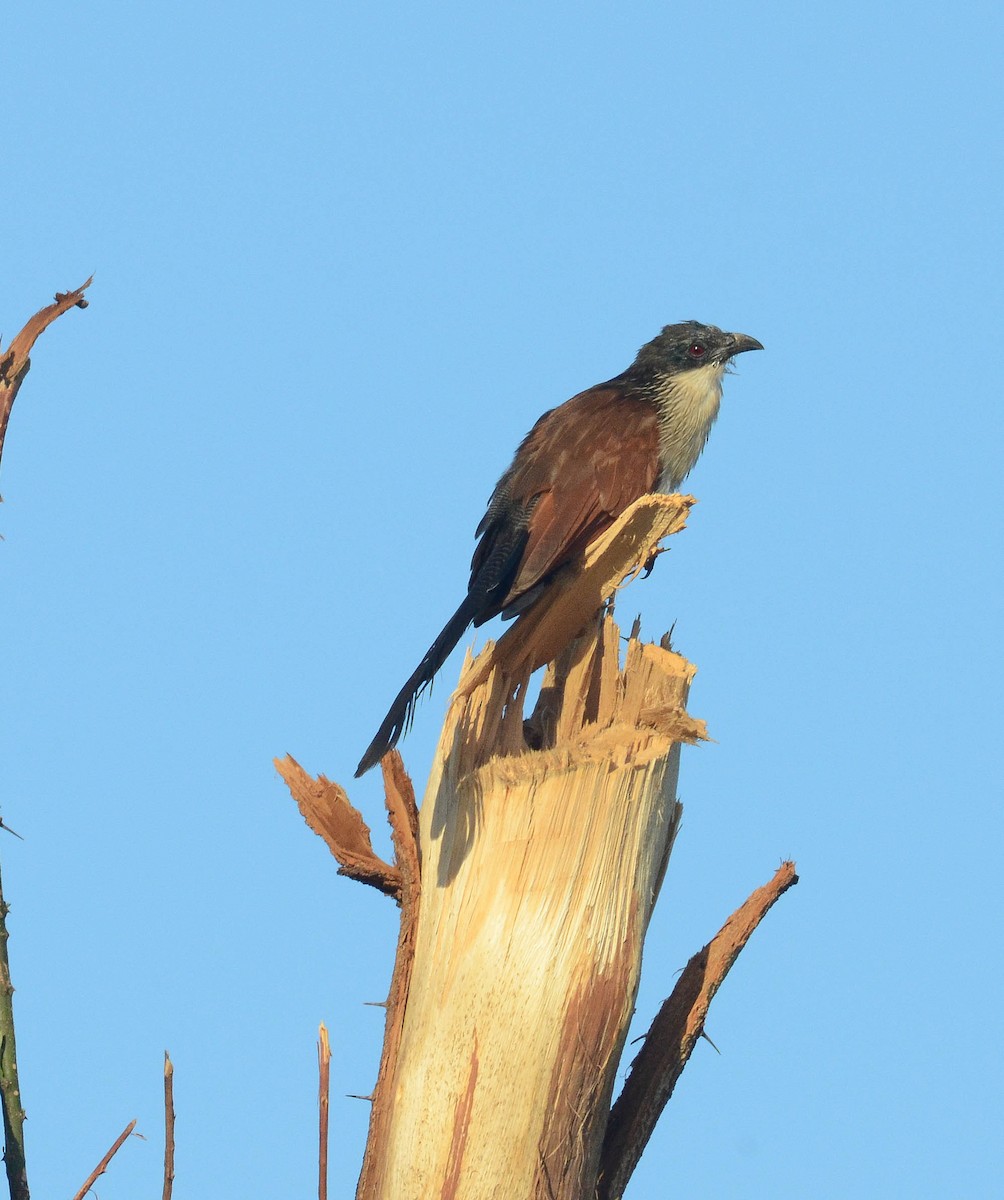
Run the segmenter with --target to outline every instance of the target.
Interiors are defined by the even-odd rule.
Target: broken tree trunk
[[[761,917],[796,877],[790,863],[748,901],[689,965],[633,1063],[628,1083],[611,1112],[612,1089],[634,1006],[644,935],[663,879],[682,811],[676,797],[680,745],[705,738],[704,725],[684,708],[695,669],[667,645],[642,644],[633,630],[621,662],[621,634],[603,603],[686,521],[690,497],[648,496],[636,503],[526,615],[464,668],[445,721],[420,814],[396,751],[382,762],[398,865],[384,864],[373,854],[367,830],[337,783],[312,779],[290,758],[276,763],[306,818],[348,873],[400,899],[402,918],[383,1052],[357,1200],[607,1200],[619,1196],[703,1027],[707,1004]],[[534,712],[524,720],[523,704],[531,673],[548,664]]]
[[[456,1197],[585,1197],[593,1194],[615,1073],[634,1006],[645,930],[664,875],[682,809],[675,799],[679,746],[702,735],[683,708],[693,669],[675,653],[631,639],[624,671],[618,669],[619,629],[608,616],[579,640],[546,682],[548,716],[554,723],[554,744],[529,753],[490,753],[479,763],[468,759],[472,749],[456,736],[459,727],[479,727],[486,712],[499,707],[505,677],[498,674],[451,711],[420,819],[424,883],[412,977],[395,1080],[395,1099],[376,1198],[436,1196],[448,1180]]]
[[[620,633],[612,618],[593,616],[603,600],[686,516],[689,500],[649,497],[591,549],[585,567],[555,598],[466,666],[443,730],[421,814],[422,891],[411,980],[393,1081],[393,1101],[373,1168],[358,1194],[367,1200],[430,1196],[578,1198],[593,1194],[615,1073],[633,1010],[643,938],[664,873],[681,811],[675,797],[680,743],[703,737],[703,727],[684,712],[693,667],[669,650],[630,639],[624,670],[620,666]],[[524,724],[521,702],[531,671],[553,657],[533,716]]]

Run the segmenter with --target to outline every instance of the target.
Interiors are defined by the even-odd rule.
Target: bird
[[[724,375],[736,354],[764,348],[755,338],[691,320],[665,326],[656,337],[641,347],[631,365],[619,375],[582,392],[541,416],[518,448],[510,466],[499,479],[475,534],[478,541],[472,560],[467,594],[398,694],[354,773],[357,778],[378,763],[410,726],[417,700],[470,626],[478,627],[499,614],[506,620],[526,611],[545,591],[560,568],[577,557],[637,499],[652,492],[674,493],[698,460],[719,412]]]

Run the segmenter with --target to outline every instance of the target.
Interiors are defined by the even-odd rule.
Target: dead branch
[[[29,1194],[24,1153],[23,1124],[25,1116],[21,1100],[18,1072],[12,998],[13,992],[8,963],[6,918],[8,910],[0,887],[0,1100],[2,1104],[5,1141],[5,1166],[12,1200],[28,1200]],[[70,293],[56,294],[54,303],[37,312],[15,337],[5,352],[0,352],[0,457],[13,404],[21,384],[30,367],[29,355],[37,338],[62,313],[75,306],[87,307],[82,293],[91,284],[89,278],[81,287]],[[21,837],[0,819],[0,828]]]
[[[98,1178],[105,1172],[111,1160],[133,1131],[137,1122],[134,1118],[127,1126],[102,1158],[72,1200],[82,1200]]]
[[[710,1003],[748,939],[774,903],[799,880],[793,862],[784,862],[770,882],[758,889],[732,915],[712,941],[690,959],[671,994],[660,1008],[630,1069],[621,1094],[613,1105],[602,1149],[598,1200],[616,1200],[622,1195],[661,1114],[702,1032]]]
[[[175,1112],[173,1098],[173,1064],[165,1050],[164,1061],[165,1146],[163,1191],[161,1200],[171,1200],[175,1175],[174,1168],[175,1142]]]
[[[86,308],[88,303],[83,297],[83,293],[92,281],[93,275],[80,287],[68,293],[57,293],[54,302],[37,312],[13,339],[5,352],[0,352],[0,456],[2,456],[4,440],[12,406],[20,386],[31,365],[29,355],[37,338],[59,316],[73,307]]]

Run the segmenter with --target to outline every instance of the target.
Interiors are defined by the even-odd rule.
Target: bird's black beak
[[[748,335],[737,333],[729,334],[728,357],[730,358],[742,352],[753,350],[762,350],[764,347],[758,340]]]

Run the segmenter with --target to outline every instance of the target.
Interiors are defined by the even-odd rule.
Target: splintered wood
[[[306,822],[325,842],[340,865],[339,873],[354,878],[398,899],[401,892],[400,869],[385,862],[373,851],[369,829],[358,810],[350,803],[343,787],[321,775],[314,779],[288,754],[284,759],[273,759],[274,765],[286,783]]]
[[[689,502],[681,498],[650,497],[626,513],[619,531],[593,545],[583,571],[549,608],[531,613],[519,640],[509,634],[466,665],[444,728],[421,813],[422,883],[414,965],[393,1083],[393,1109],[380,1151],[381,1167],[358,1194],[367,1198],[449,1197],[453,1200],[526,1197],[554,1200],[592,1195],[615,1074],[636,995],[644,933],[664,875],[682,809],[675,799],[680,745],[704,738],[704,726],[684,708],[694,668],[677,653],[630,638],[620,666],[621,635],[611,616],[593,617],[600,603],[667,532],[682,525]],[[522,708],[529,672],[553,655],[533,714],[525,721]]]

